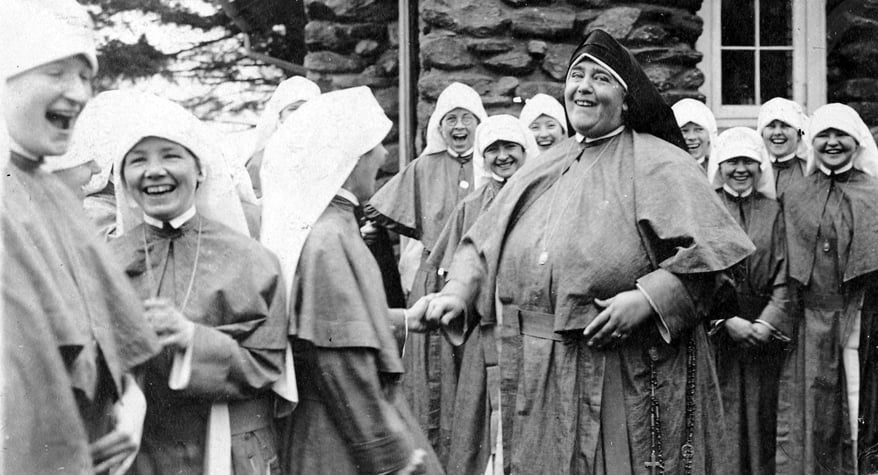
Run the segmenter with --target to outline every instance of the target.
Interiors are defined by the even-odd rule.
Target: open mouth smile
[[[47,120],[55,127],[62,130],[70,130],[78,114],[76,112],[68,111],[57,111],[48,111],[45,116]]]
[[[166,185],[157,185],[147,186],[142,189],[144,193],[149,196],[160,196],[173,191],[177,188],[173,185]]]

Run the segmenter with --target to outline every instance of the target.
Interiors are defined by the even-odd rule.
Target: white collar
[[[360,206],[360,203],[356,196],[350,191],[343,188],[340,188],[336,194],[336,195],[341,197],[351,202],[356,206]]]
[[[507,178],[504,178],[497,175],[496,173],[492,172],[491,171],[491,175],[494,180],[500,183],[505,183],[507,180]]]
[[[696,159],[696,163],[699,165],[703,165],[705,161],[707,158],[707,156],[703,156],[703,157]]]
[[[840,168],[835,170],[831,170],[823,165],[822,163],[818,163],[818,167],[825,175],[830,176],[834,173],[834,174],[838,174],[846,172],[853,167],[853,159],[847,164]]]
[[[473,155],[474,151],[474,147],[472,147],[462,153],[458,153],[449,148],[446,148],[446,152],[451,156],[455,158],[457,158],[463,156],[469,156]]]
[[[184,224],[196,215],[196,208],[193,204],[187,211],[176,217],[168,221],[171,227],[175,229],[179,229]],[[161,229],[163,226],[163,222],[145,214],[143,216],[144,222],[154,227]]]
[[[793,152],[781,157],[770,156],[772,162],[779,163],[781,163],[789,161],[796,157],[796,151],[793,151]]]
[[[748,197],[754,191],[752,186],[742,193],[739,193],[732,188],[727,184],[723,184],[723,189],[728,193],[733,196],[740,198]]]
[[[583,143],[581,142],[589,143],[605,139],[620,134],[625,128],[624,124],[610,132],[604,135],[597,137],[592,138],[590,137],[585,137],[581,134],[577,132],[575,135],[577,142]]]
[[[28,159],[39,162],[40,158],[31,153],[27,151],[23,147],[10,137],[9,140],[9,149],[14,152]]]

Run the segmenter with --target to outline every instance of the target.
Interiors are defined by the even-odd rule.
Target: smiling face
[[[541,115],[529,125],[529,129],[533,133],[540,151],[544,152],[563,139],[564,135],[563,129],[558,121],[547,115]]]
[[[700,159],[708,155],[710,148],[710,134],[705,128],[693,122],[686,122],[680,129],[685,141],[688,151],[693,158]]]
[[[94,159],[83,164],[67,169],[54,171],[53,173],[73,191],[79,198],[85,198],[85,193],[82,188],[88,184],[93,176],[99,174],[101,170]]]
[[[505,179],[510,177],[523,165],[525,156],[524,149],[520,144],[508,141],[498,140],[485,148],[483,155],[486,163],[494,174]]]
[[[125,185],[134,199],[147,215],[158,220],[167,221],[179,216],[192,207],[195,201],[196,188],[203,178],[198,161],[186,148],[175,142],[156,137],[147,137],[138,142],[125,156],[123,163],[122,176]]]
[[[724,161],[719,165],[719,169],[723,183],[727,185],[740,194],[746,192],[755,186],[761,176],[760,162],[751,158],[743,157],[735,157]]]
[[[575,131],[586,137],[599,137],[612,131],[623,124],[622,113],[628,109],[624,101],[626,93],[623,87],[606,68],[586,59],[570,68],[565,84],[565,106],[568,117]]]
[[[93,76],[92,68],[83,56],[73,56],[42,65],[7,79],[6,102],[3,111],[10,137],[27,152],[38,157],[60,155],[66,152],[76,120],[92,93],[91,83]]]
[[[761,134],[767,149],[772,156],[777,157],[784,157],[796,151],[801,137],[798,130],[785,122],[778,120],[773,120],[761,130]]]
[[[479,123],[478,118],[468,110],[463,108],[455,108],[448,112],[442,119],[440,123],[440,132],[449,149],[457,153],[462,153],[472,148],[475,137],[475,131]]]
[[[812,143],[814,151],[818,160],[827,168],[831,170],[835,170],[843,167],[850,163],[859,147],[858,141],[845,132],[834,128],[830,128],[817,133],[814,137]]]

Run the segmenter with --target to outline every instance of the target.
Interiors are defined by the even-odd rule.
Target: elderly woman
[[[716,321],[711,332],[715,344],[717,372],[722,393],[731,450],[735,451],[735,473],[746,474],[774,473],[775,437],[779,377],[785,354],[783,345],[793,333],[793,322],[789,315],[789,301],[786,282],[785,247],[781,207],[774,199],[774,182],[761,137],[756,131],[745,127],[735,127],[720,134],[712,149],[708,171],[709,181],[714,184],[722,202],[756,246],[756,251],[732,270],[737,304],[728,318]]]
[[[540,93],[527,100],[519,116],[522,125],[529,129],[534,136],[540,152],[544,152],[567,137],[567,129],[564,108],[556,99],[549,95]]]
[[[145,303],[145,316],[165,349],[146,364],[144,377],[148,406],[143,432],[143,444],[132,471],[141,474],[213,473],[224,468],[236,474],[279,473],[273,422],[275,402],[270,388],[282,376],[288,324],[283,282],[277,258],[249,236],[239,198],[224,162],[203,133],[203,124],[177,104],[145,93],[130,112],[138,117],[132,128],[119,135],[114,148],[118,238],[110,242]]]
[[[442,473],[435,456],[403,399],[399,382],[403,370],[397,343],[404,342],[408,327],[406,309],[389,309],[382,288],[374,284],[381,274],[361,237],[353,209],[373,194],[376,174],[388,154],[381,143],[392,125],[367,86],[330,92],[308,103],[271,139],[266,149],[263,242],[278,253],[290,286],[291,327],[302,401],[284,425],[283,473],[316,475],[325,474]],[[426,298],[409,311],[416,322],[426,309]],[[314,133],[300,138],[293,132],[312,126]]]
[[[804,138],[805,128],[808,118],[799,104],[784,98],[777,97],[766,102],[760,107],[756,130],[761,134],[772,165],[775,178],[775,186],[778,197],[782,197],[786,189],[803,178],[806,164],[808,149],[807,142]]]
[[[828,104],[815,111],[808,125],[808,135],[811,146],[805,178],[786,190],[783,199],[790,281],[800,296],[798,335],[782,374],[778,414],[777,473],[855,473],[856,442],[858,437],[858,417],[863,417],[871,429],[867,435],[872,439],[862,447],[864,455],[871,454],[861,473],[871,473],[874,469],[874,393],[869,394],[870,406],[859,405],[860,374],[868,376],[867,382],[874,385],[874,376],[861,371],[860,361],[869,356],[874,343],[865,346],[863,355],[859,353],[860,341],[872,342],[869,333],[878,303],[875,279],[878,268],[878,238],[874,232],[878,227],[878,150],[869,130],[854,110],[843,104]]]
[[[253,188],[258,199],[262,197],[261,170],[265,147],[269,139],[277,129],[296,109],[309,100],[320,95],[320,88],[313,82],[301,76],[295,76],[285,80],[279,84],[266,105],[260,118],[255,131],[256,137],[253,152],[246,162],[246,168],[251,180]]]
[[[404,289],[410,292],[408,303],[412,303],[431,289],[437,276],[423,265],[435,245],[437,238],[458,202],[473,191],[475,175],[487,175],[475,166],[474,142],[476,127],[487,118],[479,93],[462,83],[451,83],[440,95],[427,126],[426,146],[422,154],[378,190],[365,206],[366,216],[381,226],[411,239],[401,238],[399,267]],[[451,402],[440,400],[441,391],[437,391],[443,370],[451,361],[451,349],[436,332],[411,335],[404,358],[406,373],[404,380],[406,395],[418,420],[434,444],[443,436],[439,432],[442,405]]]
[[[686,98],[675,103],[672,108],[676,120],[684,139],[687,150],[696,161],[706,171],[712,144],[717,136],[717,128],[716,121],[712,112],[703,102],[694,99]]]
[[[723,281],[723,271],[747,256],[753,247],[683,150],[684,144],[671,112],[630,53],[604,31],[591,31],[570,58],[565,89],[566,113],[577,134],[521,169],[464,237],[451,264],[448,285],[430,303],[427,322],[441,321],[444,327],[496,325],[507,335],[499,351],[500,400],[474,400],[480,409],[455,407],[480,416],[484,436],[451,452],[449,472],[483,473],[497,437],[501,437],[503,462],[514,473],[632,473],[662,469],[672,473],[723,473],[729,471],[721,407],[703,324],[715,290]],[[499,407],[502,433],[496,433],[494,407]],[[504,305],[501,315],[493,311],[496,299]]]
[[[2,224],[3,238],[2,272],[4,337],[4,473],[52,473],[62,469],[72,473],[125,472],[140,442],[136,428],[143,422],[143,396],[130,373],[159,350],[153,333],[141,318],[143,310],[133,290],[103,244],[98,241],[78,199],[64,183],[41,167],[66,152],[76,120],[91,95],[91,80],[98,69],[89,15],[78,3],[69,0],[54,2],[9,0],[0,4],[0,87],[4,101],[2,112],[10,142],[9,163],[4,167]]]

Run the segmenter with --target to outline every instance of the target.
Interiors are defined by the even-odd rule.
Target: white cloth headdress
[[[761,134],[764,128],[770,124],[773,120],[778,120],[787,124],[795,128],[800,131],[799,143],[796,152],[797,157],[805,158],[808,153],[809,144],[805,137],[808,118],[801,106],[797,103],[788,99],[776,97],[763,104],[760,108],[758,117],[756,130]]]
[[[204,179],[196,191],[196,208],[201,215],[224,224],[244,234],[249,235],[241,203],[226,162],[221,153],[214,145],[200,120],[181,106],[168,100],[147,93],[132,93],[133,108],[127,111],[134,119],[122,118],[128,129],[121,132],[109,149],[114,159],[113,173],[116,193],[117,213],[116,234],[120,236],[142,222],[142,211],[130,195],[121,177],[125,154],[145,137],[158,137],[178,143],[188,149],[198,160]]]
[[[775,182],[772,168],[761,135],[754,130],[747,127],[734,127],[726,130],[718,136],[709,158],[707,172],[708,179],[717,189],[723,186],[722,176],[718,173],[720,163],[738,157],[747,157],[760,162],[761,177],[755,185],[755,190],[769,198],[776,198]]]
[[[678,126],[682,128],[686,124],[690,122],[700,126],[708,131],[712,148],[714,143],[717,138],[718,130],[714,115],[710,109],[703,103],[697,100],[689,98],[684,98],[674,104],[672,107]]]
[[[838,103],[833,103],[822,106],[813,112],[807,127],[807,140],[810,145],[815,136],[821,132],[831,128],[839,130],[848,134],[858,142],[859,146],[852,160],[853,167],[858,169],[871,176],[878,176],[878,148],[868,126],[863,121],[857,112],[852,108],[846,105]],[[812,173],[817,167],[817,160],[816,153],[812,148],[808,154],[807,169],[808,174]]]
[[[475,148],[479,155],[481,163],[475,163],[489,175],[491,174],[490,165],[484,158],[484,150],[489,146],[499,140],[516,143],[522,146],[525,152],[525,163],[539,156],[539,150],[534,136],[520,120],[511,115],[504,114],[487,117],[479,126],[476,131]],[[476,187],[480,186],[481,182],[477,178]]]
[[[445,88],[437,99],[436,106],[428,121],[426,137],[426,145],[422,155],[427,155],[445,151],[448,147],[441,135],[441,121],[447,113],[456,108],[462,108],[467,110],[477,117],[481,123],[487,118],[487,114],[482,103],[481,98],[475,90],[464,84],[455,81]]]
[[[277,129],[280,123],[279,113],[289,105],[299,101],[308,101],[320,95],[321,91],[317,84],[301,76],[293,76],[280,83],[265,106],[256,127],[255,133],[256,137],[253,150],[253,154],[264,149],[269,139]],[[244,157],[245,161],[251,157]]]
[[[261,242],[279,257],[289,294],[301,251],[312,227],[349,176],[361,156],[380,144],[390,130],[392,124],[368,87],[363,86],[326,93],[307,102],[282,124],[266,145],[262,174],[263,188]],[[300,134],[300,130],[309,130],[309,134]]]
[[[83,55],[90,64],[95,73],[98,68],[93,32],[93,24],[86,10],[74,0],[3,0],[0,4],[0,71],[0,79],[8,78],[45,64],[72,56]]]
[[[542,93],[540,93],[527,100],[520,113],[519,118],[523,126],[529,129],[530,125],[543,114],[556,120],[560,125],[565,134],[567,133],[566,114],[565,110],[562,104],[553,97]]]

